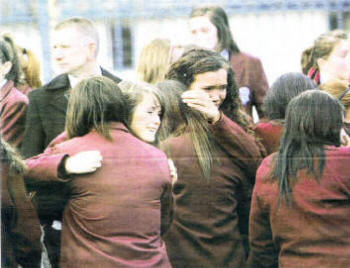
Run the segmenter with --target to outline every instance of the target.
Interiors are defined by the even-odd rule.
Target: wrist
[[[67,160],[69,159],[69,155],[65,155],[58,167],[58,177],[61,178],[69,178],[70,174],[69,170],[67,170]]]
[[[218,113],[212,117],[212,118],[208,120],[210,124],[216,124],[221,118],[221,113],[219,110]]]

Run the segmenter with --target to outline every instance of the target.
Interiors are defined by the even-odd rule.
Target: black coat
[[[69,79],[67,74],[63,74],[56,77],[47,84],[40,88],[33,91],[29,94],[29,106],[28,108],[23,141],[21,149],[22,155],[26,158],[42,153],[50,142],[63,131],[65,127],[66,111],[67,109],[70,85]],[[118,83],[122,80],[102,68],[102,75],[112,79]]]

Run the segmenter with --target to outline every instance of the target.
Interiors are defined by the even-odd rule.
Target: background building
[[[155,38],[169,38],[174,43],[188,43],[187,19],[192,7],[199,4],[210,3],[222,6],[228,13],[233,36],[241,50],[252,54],[261,58],[270,83],[281,74],[290,71],[300,71],[300,60],[301,52],[310,45],[319,34],[335,28],[342,28],[346,30],[350,29],[350,0],[233,0],[227,1],[221,0],[215,1],[183,0],[56,0],[0,0],[0,30],[10,32],[18,43],[27,48],[34,50],[43,63],[43,78],[45,82],[51,79],[56,72],[51,60],[50,49],[50,33],[52,28],[58,21],[74,16],[86,17],[94,21],[98,27],[101,39],[100,62],[110,70],[116,73],[123,78],[133,78],[136,65],[142,47]]]

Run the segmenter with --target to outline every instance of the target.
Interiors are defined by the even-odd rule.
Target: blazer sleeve
[[[47,181],[66,182],[70,180],[70,176],[66,174],[64,167],[65,160],[70,155],[63,153],[54,153],[55,148],[48,147],[45,152],[39,155],[29,158],[25,160],[28,170],[26,174],[26,179],[34,179],[38,181]]]
[[[270,194],[266,192],[262,193],[262,185],[261,181],[262,173],[266,173],[266,169],[263,164],[259,169],[257,173],[257,181],[254,188],[251,206],[249,225],[250,252],[248,260],[248,267],[278,267],[278,253],[274,245],[271,227],[270,223],[269,210],[267,205],[264,199],[264,195]]]
[[[4,140],[11,144],[13,146],[18,148],[21,144],[23,139],[24,127],[25,119],[28,105],[28,101],[23,100],[19,100],[11,104],[2,111],[1,116],[1,134]]]
[[[261,162],[262,158],[260,150],[254,138],[245,131],[237,124],[231,120],[226,116],[222,112],[220,120],[213,125],[211,125],[211,130],[214,137],[217,142],[232,158],[246,173],[249,178],[255,178],[256,171],[258,167]]]
[[[41,245],[40,240],[41,236],[41,232],[39,220],[37,213],[32,203],[30,197],[26,196],[26,191],[22,175],[17,174],[13,175],[8,173],[8,180],[7,187],[12,199],[15,204],[15,215],[12,217],[13,221],[11,225],[10,236],[17,262],[24,267],[39,267],[41,256]]]
[[[34,156],[39,154],[43,152],[45,148],[44,145],[45,136],[39,112],[37,101],[41,101],[38,98],[37,92],[34,91],[29,94],[29,105],[26,118],[24,136],[22,145],[21,150],[22,155],[26,158]]]
[[[173,218],[173,203],[174,201],[172,193],[172,188],[170,170],[170,169],[167,163],[167,167],[168,167],[166,172],[167,180],[166,184],[164,185],[164,189],[161,198],[161,235],[163,235],[167,232],[171,225]]]
[[[264,117],[263,106],[263,104],[264,98],[268,90],[268,82],[261,62],[259,58],[255,58],[253,62],[254,67],[253,65],[252,67],[255,71],[254,72],[251,86],[253,95],[252,101],[252,105],[255,105],[256,108],[260,119]]]

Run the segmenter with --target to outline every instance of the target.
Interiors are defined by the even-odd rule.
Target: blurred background
[[[350,28],[350,0],[232,0],[228,1],[178,0],[39,0],[0,0],[0,32],[10,32],[17,43],[35,52],[42,62],[42,77],[44,82],[48,82],[57,72],[52,64],[50,49],[50,34],[53,27],[59,21],[74,16],[86,17],[95,22],[99,30],[101,42],[99,57],[100,64],[124,79],[132,79],[136,76],[134,71],[142,48],[155,38],[169,38],[173,44],[189,44],[189,36],[187,24],[190,11],[193,6],[206,3],[220,5],[225,9],[230,18],[230,24],[234,39],[242,51],[247,52],[261,59],[270,84],[281,74],[291,71],[301,71],[300,62],[302,50],[312,45],[314,39],[320,34],[336,28],[344,29],[348,32]]]

